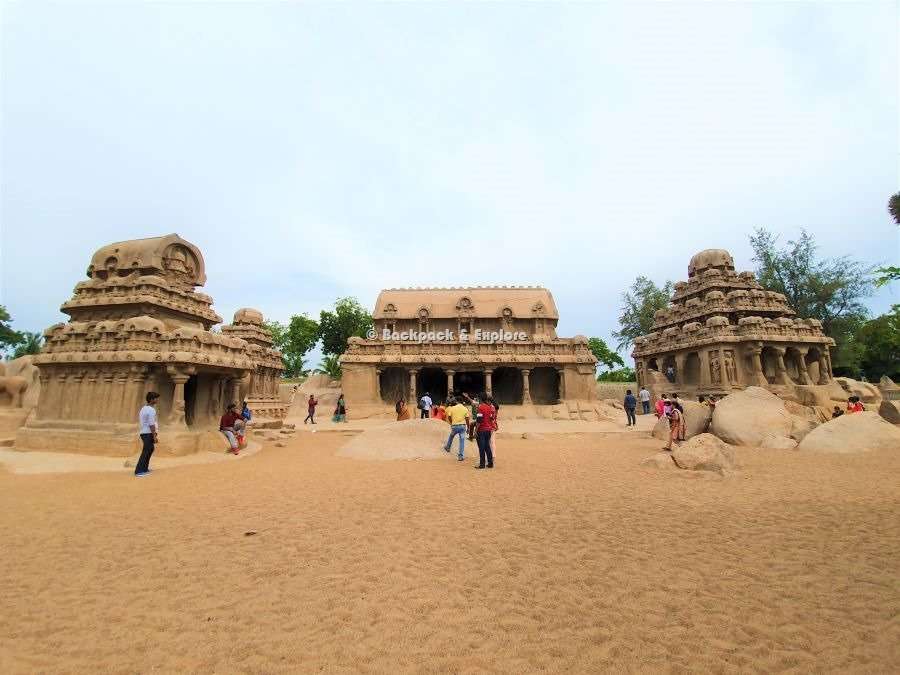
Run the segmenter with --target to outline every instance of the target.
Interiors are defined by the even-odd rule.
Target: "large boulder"
[[[900,424],[900,401],[896,400],[883,400],[878,409],[879,415],[891,424]]]
[[[793,419],[780,398],[767,390],[759,387],[749,387],[744,390],[730,394],[717,402],[710,426],[710,432],[725,442],[733,445],[760,446],[764,437],[768,434],[781,437],[790,437],[793,426]]]
[[[859,413],[846,414],[821,425],[807,435],[798,445],[798,450],[827,453],[853,453],[883,449],[900,450],[900,429],[888,423],[872,410]]]
[[[675,464],[672,457],[672,453],[663,451],[655,454],[642,460],[640,464],[645,467],[654,469],[669,470],[675,470],[678,468]]]
[[[696,402],[688,401],[681,401],[684,410],[684,414],[686,433],[685,438],[689,439],[693,437],[706,432],[709,426],[712,415],[712,409],[708,406]],[[669,435],[669,426],[666,418],[660,418],[655,425],[652,431],[652,437],[662,440],[667,440]]]
[[[783,437],[772,434],[766,434],[763,438],[760,445],[761,448],[776,449],[793,449],[797,447],[798,442],[792,438]]]
[[[737,467],[733,449],[711,434],[703,433],[677,446],[672,453],[673,461],[679,468],[692,471],[708,471],[724,476],[733,473]]]
[[[881,392],[876,385],[866,382],[862,382],[849,378],[840,377],[835,379],[845,392],[847,396],[858,396],[862,402],[871,404],[880,402],[882,398]]]

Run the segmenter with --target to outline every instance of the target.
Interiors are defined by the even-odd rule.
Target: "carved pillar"
[[[417,379],[418,369],[409,369],[409,382],[408,403],[412,404],[417,402]]]
[[[720,369],[721,385],[723,389],[728,389],[731,385],[730,379],[727,371],[724,348],[720,346],[718,350]]]
[[[827,360],[825,356],[820,352],[819,361],[819,384],[822,385],[828,384],[830,380],[829,374],[829,370]]]
[[[788,375],[784,359],[784,357],[786,350],[782,347],[775,347],[774,349],[776,356],[776,383],[783,384],[791,384],[791,381]]]
[[[374,386],[375,384],[374,392],[372,392],[372,400],[376,401],[380,400],[381,396],[381,377],[383,372],[381,368],[375,368]]]
[[[733,359],[736,377],[736,381],[732,384],[746,384],[748,381],[745,371],[745,365],[743,361],[743,354],[740,349],[739,345],[735,345],[733,351]]]
[[[560,367],[556,369],[558,375],[559,389],[559,396],[560,400],[566,400],[565,374],[565,369]]]
[[[112,390],[113,392],[110,406],[109,406],[113,421],[123,421],[127,419],[129,414],[128,405],[126,398],[127,382],[128,374],[125,370],[115,373],[115,381]]]
[[[53,374],[46,368],[39,369],[39,376],[41,388],[41,394],[38,400],[38,404],[35,413],[36,419],[44,419],[48,418],[50,408],[49,407],[52,395],[50,387],[53,380]]]
[[[710,365],[708,351],[706,348],[701,348],[698,352],[700,367],[700,373],[699,382],[701,387],[705,387],[709,386],[711,382],[710,373]]]
[[[133,419],[137,419],[138,413],[140,409],[145,403],[146,390],[146,381],[148,373],[145,366],[134,364],[129,368],[129,382],[127,400],[127,407],[126,416],[131,415]]]
[[[523,404],[531,404],[532,402],[530,394],[530,381],[529,383],[530,369],[523,369],[521,370],[523,381]]]
[[[97,370],[93,370],[86,375],[86,382],[83,387],[80,409],[80,413],[83,419],[92,421],[97,421],[100,413],[99,400],[100,393],[97,386],[98,378],[100,374]]]
[[[489,396],[492,395],[492,377],[493,369],[484,369],[484,381],[485,391]]]
[[[675,374],[675,383],[681,385],[685,384],[684,373],[684,369],[686,357],[685,353],[676,353],[674,356],[676,373]]]
[[[112,406],[114,391],[113,383],[115,378],[115,373],[111,371],[102,372],[101,392],[99,398],[101,409],[100,407],[99,419],[104,422],[113,421],[117,421],[114,415],[114,411]]]
[[[171,425],[177,427],[186,427],[185,409],[184,386],[190,376],[171,366],[167,368],[167,372],[174,384],[174,391],[172,404],[172,408],[168,422]],[[237,378],[232,378],[228,380],[229,390],[229,394],[233,396],[234,390],[238,383]],[[233,398],[228,402],[235,402]]]
[[[797,349],[798,359],[797,363],[800,381],[801,384],[806,385],[812,385],[813,383],[808,371],[808,368],[806,362],[806,356],[808,353],[808,349],[802,349],[804,350]]]
[[[63,405],[62,418],[66,420],[76,419],[78,412],[78,402],[81,384],[85,375],[85,371],[76,371],[70,375],[66,394],[63,399]]]
[[[448,395],[452,394],[454,387],[454,380],[455,370],[446,370],[447,380],[447,385]]]

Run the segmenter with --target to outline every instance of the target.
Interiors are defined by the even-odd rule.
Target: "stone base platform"
[[[104,456],[129,456],[141,452],[141,438],[132,430],[124,432],[80,429],[76,428],[40,428],[25,426],[20,429],[16,435],[14,448],[19,451],[60,452]],[[160,432],[154,456],[182,456],[202,452],[220,452],[228,449],[228,443],[224,436],[216,430],[190,431],[168,431],[164,430]]]

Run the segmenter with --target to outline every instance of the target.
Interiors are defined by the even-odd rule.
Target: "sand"
[[[298,434],[283,448],[269,447],[241,461],[158,469],[146,480],[119,473],[18,475],[0,471],[0,603],[0,673],[67,672],[375,673],[424,672],[496,673],[616,671],[671,672],[897,672],[900,667],[900,480],[900,452],[878,451],[856,455],[815,455],[774,450],[738,450],[742,474],[729,481],[700,481],[638,466],[658,449],[659,441],[634,435],[575,435],[501,439],[496,470],[475,472],[471,462],[360,461],[335,455],[348,438],[342,433]]]
[[[446,422],[435,419],[411,419],[403,421],[395,421],[379,427],[365,430],[351,439],[338,450],[338,456],[366,460],[390,460],[413,459],[442,460],[455,459],[459,439],[455,439],[450,453],[442,451],[450,432],[450,427]],[[477,454],[477,448],[473,443],[473,448]]]

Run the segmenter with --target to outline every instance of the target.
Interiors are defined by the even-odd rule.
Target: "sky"
[[[0,9],[0,296],[19,330],[39,330],[67,318],[59,312],[96,249],[111,242],[176,232],[202,249],[215,310],[228,321],[238,307],[251,306],[278,320],[331,307],[337,297],[354,296],[371,309],[381,287],[540,284],[552,290],[560,313],[558,333],[609,337],[617,325],[622,293],[639,274],[661,282],[685,279],[690,256],[704,248],[727,248],[741,270],[753,268],[748,236],[762,226],[789,240],[805,228],[814,234],[823,256],[849,255],[869,263],[899,263],[900,231],[886,212],[887,197],[899,190],[898,2],[398,3],[87,3],[5,2]],[[876,315],[900,300],[900,283],[871,297],[869,307]]]

